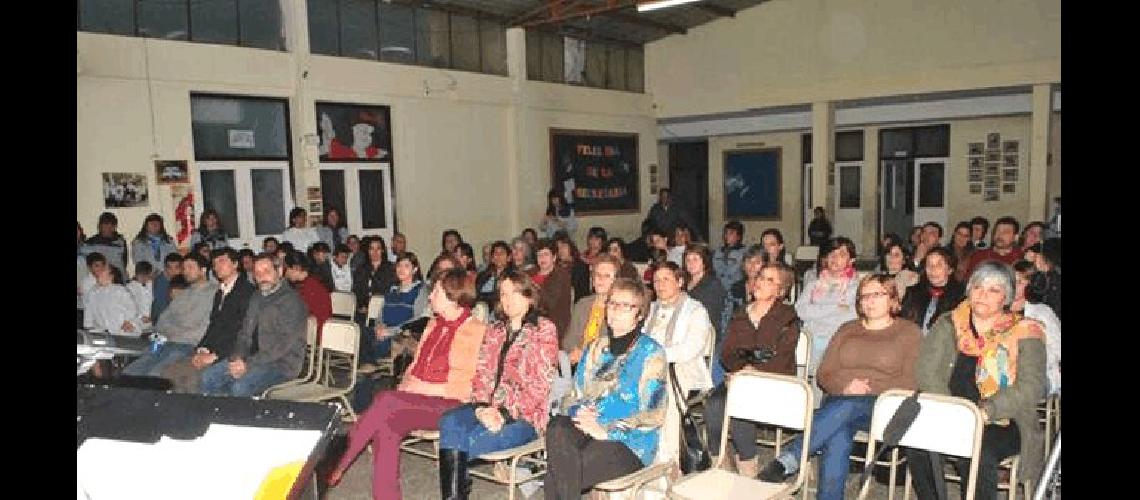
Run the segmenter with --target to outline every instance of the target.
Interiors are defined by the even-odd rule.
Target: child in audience
[[[153,299],[153,278],[154,274],[153,267],[150,262],[142,261],[135,264],[135,277],[125,286],[135,302],[137,309],[137,315],[145,326],[151,324],[151,310]]]

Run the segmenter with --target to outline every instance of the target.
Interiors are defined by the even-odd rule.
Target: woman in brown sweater
[[[880,274],[866,277],[858,284],[856,310],[859,319],[841,325],[827,347],[817,373],[817,381],[827,395],[813,419],[809,453],[822,452],[818,498],[822,500],[842,500],[853,438],[857,431],[868,429],[875,399],[880,393],[889,389],[915,390],[916,386],[915,366],[923,334],[914,323],[897,317],[900,309],[899,292],[893,278],[888,275]],[[778,482],[797,470],[803,443],[802,438],[797,438],[772,462],[760,474],[760,480]]]
[[[529,275],[540,290],[539,304],[541,309],[545,311],[556,326],[560,344],[566,335],[570,321],[572,302],[572,290],[570,270],[557,264],[557,245],[554,241],[547,239],[541,239],[536,246],[536,259],[538,264]]]
[[[755,299],[730,322],[720,355],[721,362],[728,374],[725,381],[714,389],[706,402],[707,443],[714,447],[721,441],[728,382],[736,371],[758,371],[788,375],[795,375],[795,350],[799,337],[798,321],[794,308],[782,302],[794,282],[793,270],[780,262],[771,262],[763,266],[758,274],[749,280],[749,294]],[[754,478],[758,470],[756,424],[746,420],[734,419],[730,422],[732,443],[736,450],[736,465],[741,474]]]

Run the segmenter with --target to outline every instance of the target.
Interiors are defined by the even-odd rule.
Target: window
[[[79,0],[78,5],[78,30],[102,33],[125,35],[135,35],[134,0]]]
[[[187,18],[188,12],[186,3],[167,0],[138,0],[137,9],[139,20],[138,32],[139,36],[175,40],[188,40],[188,23]]]
[[[379,35],[380,39],[380,60],[385,61],[410,64],[415,63],[415,35],[414,22],[415,12],[413,8],[397,4],[381,3],[379,7],[380,21]]]
[[[390,169],[387,164],[364,164],[322,163],[320,175],[323,207],[335,207],[341,209],[350,233],[360,235],[380,235],[389,240],[394,231],[393,217],[388,207],[392,207]]]
[[[237,0],[190,0],[190,15],[192,30],[192,41],[233,45],[238,44]]]
[[[919,208],[940,208],[944,206],[944,187],[945,165],[941,162],[937,163],[922,163],[918,166],[919,170],[918,204]]]
[[[372,0],[340,0],[340,54],[347,57],[365,58],[374,60],[378,58],[377,4]]]
[[[285,50],[285,39],[281,23],[282,17],[279,0],[78,0],[77,5],[77,29],[83,31],[213,43],[277,50]],[[324,2],[308,2],[314,4]]]
[[[482,35],[479,29],[479,23],[476,18],[451,14],[450,19],[450,36],[451,54],[453,61],[453,65],[455,69],[477,72],[481,70],[481,60],[480,42]]]
[[[285,160],[289,159],[288,118],[287,102],[282,99],[201,95],[191,95],[192,131],[196,160],[274,159]]]
[[[417,63],[426,66],[445,68],[450,66],[451,60],[450,55],[449,24],[448,13],[443,11],[422,9],[416,12],[416,51]]]
[[[217,211],[223,227],[231,238],[241,238],[241,226],[238,222],[237,199],[237,191],[234,170],[203,170],[201,174],[202,210],[212,209]]]
[[[482,72],[486,73],[506,76],[508,74],[505,29],[504,25],[485,19],[480,19],[479,24],[482,55]]]
[[[644,53],[642,48],[638,47],[632,47],[626,49],[626,74],[627,90],[635,92],[644,92]]]
[[[606,78],[606,69],[607,49],[604,45],[593,43],[587,43],[585,51],[585,82],[586,86],[605,88]]]
[[[230,238],[230,245],[239,248],[243,246],[259,249],[264,238],[278,235],[285,229],[287,212],[294,206],[288,182],[288,163],[284,161],[262,161],[256,162],[221,161],[217,162],[197,162],[196,166],[200,174],[200,191],[196,195],[196,213],[208,208],[216,209]]]
[[[864,135],[862,130],[837,132],[835,140],[835,155],[836,161],[859,161],[863,160],[864,150]]]
[[[281,13],[278,0],[239,0],[239,42],[241,46],[278,50],[285,50],[284,36],[281,24]]]
[[[607,61],[607,75],[606,88],[618,90],[624,90],[627,88],[625,70],[626,65],[625,50],[623,47],[612,46],[608,48]]]
[[[526,38],[527,50],[527,74],[529,80],[572,84],[623,91],[644,92],[644,52],[642,47],[607,43],[562,36],[528,29]]]
[[[856,165],[839,167],[840,179],[839,177],[840,187],[839,208],[852,208],[856,209],[860,207],[860,173],[861,167]]]

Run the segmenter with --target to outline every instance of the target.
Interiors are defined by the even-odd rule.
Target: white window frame
[[[344,211],[348,222],[347,226],[350,234],[354,234],[360,237],[375,235],[383,237],[389,243],[395,232],[395,202],[393,194],[392,170],[390,162],[362,162],[358,163],[344,162],[323,162],[318,165],[321,171],[344,171],[345,207],[339,207]],[[360,179],[359,172],[365,170],[382,172],[383,189],[385,200],[385,228],[363,229],[362,207],[360,197]]]
[[[287,160],[277,160],[273,161],[196,161],[197,179],[195,186],[195,208],[197,215],[204,211],[204,195],[200,173],[208,171],[233,171],[237,214],[240,237],[231,237],[228,241],[231,247],[238,249],[245,247],[260,252],[264,238],[272,236],[280,239],[280,233],[268,234],[255,234],[256,226],[254,217],[252,179],[252,171],[263,169],[279,169],[282,173],[283,212],[287,219],[289,211],[294,207],[294,195],[289,183],[290,165]],[[287,221],[282,221],[287,228]]]

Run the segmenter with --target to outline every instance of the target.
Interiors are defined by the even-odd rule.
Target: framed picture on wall
[[[968,179],[969,182],[982,182],[983,176],[981,171],[970,171]]]
[[[1002,161],[1002,156],[1000,151],[995,150],[993,151],[988,151],[985,156],[985,162],[998,162]]]
[[[390,108],[386,106],[316,102],[316,115],[318,127],[320,159],[323,162],[391,162],[392,158]]]
[[[969,190],[970,194],[981,194],[982,192],[982,185],[979,181],[979,183],[973,183],[969,184]]]
[[[1000,134],[995,132],[987,134],[986,149],[988,151],[999,151],[1000,153],[1001,143]]]
[[[1004,169],[1003,172],[1003,176],[1002,178],[1004,182],[1016,182],[1018,179],[1018,169]]]
[[[157,184],[162,185],[184,184],[189,183],[189,178],[188,165],[186,160],[155,160],[155,165]]]
[[[971,170],[981,170],[983,164],[980,156],[975,158],[969,158],[968,163],[968,168]]]
[[[1010,141],[1004,141],[1002,151],[1006,154],[1017,154],[1019,149],[1019,141],[1012,140]]]
[[[983,201],[997,201],[1001,198],[998,190],[994,189],[993,190],[987,189],[984,194]]]
[[[1016,192],[1016,184],[1008,183],[1002,185],[1002,192],[1012,194]]]
[[[638,213],[640,209],[639,199],[638,134],[630,133],[550,129],[551,150],[551,189],[563,194],[568,204],[580,215],[595,215],[629,213]]]
[[[726,220],[736,219],[747,220],[775,220],[780,218],[781,196],[780,182],[781,164],[781,148],[767,148],[725,151],[723,155],[724,181],[724,216]]]
[[[973,156],[980,155],[984,154],[984,144],[981,142],[976,142],[972,143],[968,143],[968,154]]]
[[[143,207],[149,205],[148,186],[146,175],[137,173],[102,173],[105,208]]]
[[[1015,152],[1014,154],[1006,154],[1004,157],[1004,166],[1008,168],[1008,167],[1017,168],[1019,163],[1018,160],[1018,156]]]

